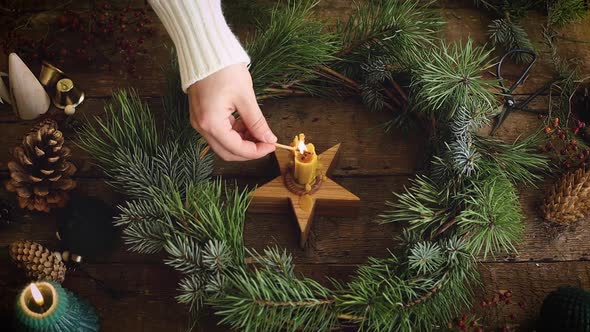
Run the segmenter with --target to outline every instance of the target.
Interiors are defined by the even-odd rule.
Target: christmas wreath
[[[486,78],[485,71],[493,64],[489,52],[470,41],[450,45],[439,39],[443,21],[429,5],[410,0],[394,1],[372,1],[354,11],[349,20],[329,31],[324,24],[311,18],[312,2],[298,1],[275,7],[246,47],[253,60],[251,71],[259,100],[296,95],[331,96],[346,94],[359,95],[370,110],[389,110],[393,116],[387,127],[416,125],[426,127],[433,139],[431,164],[393,201],[379,219],[382,223],[401,222],[408,223],[400,238],[404,245],[398,252],[384,254],[385,258],[369,258],[347,284],[334,281],[330,288],[295,273],[291,254],[275,246],[260,252],[244,247],[243,228],[250,192],[211,178],[212,159],[202,138],[189,126],[187,97],[179,89],[179,79],[174,68],[169,76],[163,118],[160,122],[134,91],[118,91],[106,108],[106,116],[88,123],[80,135],[79,145],[95,158],[113,186],[129,197],[116,219],[131,250],[142,253],[166,252],[165,263],[182,273],[177,300],[196,311],[207,305],[220,317],[220,323],[245,331],[328,331],[350,322],[367,331],[428,331],[443,327],[471,303],[473,292],[478,283],[477,257],[503,252],[514,253],[523,233],[523,216],[518,201],[517,183],[534,185],[548,168],[548,159],[537,152],[537,134],[510,145],[477,133],[497,111],[496,80]]]

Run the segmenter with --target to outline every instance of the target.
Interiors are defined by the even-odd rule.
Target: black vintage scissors
[[[498,64],[496,70],[496,76],[498,80],[504,96],[504,104],[501,106],[502,110],[497,116],[497,121],[490,134],[492,136],[494,136],[499,128],[509,115],[512,112],[516,110],[528,110],[527,105],[538,96],[548,90],[555,81],[556,80],[549,81],[542,87],[530,95],[524,100],[517,103],[514,98],[513,93],[516,88],[522,84],[528,77],[529,73],[537,59],[537,55],[532,50],[524,49],[514,49],[503,55]],[[504,80],[502,76],[502,65],[512,54],[530,54],[531,60],[526,67],[521,73],[518,79],[508,88],[504,85]]]

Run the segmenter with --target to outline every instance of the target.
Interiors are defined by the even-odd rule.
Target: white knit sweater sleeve
[[[228,26],[222,13],[221,0],[148,0],[152,7],[162,22],[174,43],[178,57],[182,88],[186,92],[190,85],[232,64],[243,63],[249,64],[250,60],[246,52]]]

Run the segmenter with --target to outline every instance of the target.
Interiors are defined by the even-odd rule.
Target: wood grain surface
[[[423,169],[428,147],[427,137],[417,132],[384,132],[379,126],[390,117],[388,113],[368,113],[357,98],[331,100],[306,97],[267,101],[261,106],[280,142],[289,142],[293,135],[303,131],[321,152],[338,143],[343,143],[340,159],[332,174],[335,181],[362,200],[358,218],[315,217],[305,249],[299,247],[298,226],[287,216],[249,214],[245,229],[245,245],[259,249],[274,243],[293,252],[298,272],[327,284],[327,277],[345,280],[370,256],[382,257],[397,247],[396,238],[404,225],[380,225],[374,222],[394,193],[401,191],[413,175]],[[585,222],[555,238],[548,234],[539,215],[539,204],[552,179],[548,179],[535,187],[520,187],[520,199],[525,215],[526,232],[517,255],[490,257],[480,265],[483,287],[476,289],[477,298],[474,310],[483,315],[490,330],[505,323],[518,324],[521,330],[532,329],[541,302],[545,295],[559,286],[570,285],[590,288],[590,230]],[[185,331],[189,326],[187,308],[174,302],[179,275],[163,264],[161,255],[141,255],[128,252],[119,237],[112,252],[85,263],[84,269],[67,273],[64,286],[86,298],[96,306],[100,316],[103,331]],[[120,66],[108,71],[100,65],[83,66],[71,60],[62,66],[86,92],[87,100],[78,109],[75,118],[102,116],[104,104],[115,89],[134,87],[153,110],[162,112],[161,98],[165,88],[164,74],[161,68],[168,60],[170,40],[159,23],[151,40],[146,40],[151,54],[139,58],[137,76],[128,76]],[[488,43],[486,29],[492,18],[470,5],[468,0],[444,0],[434,4],[447,21],[445,28],[445,39],[460,42],[470,37],[480,44]],[[0,229],[0,246],[4,247],[16,239],[30,239],[54,248],[59,244],[55,235],[56,215],[20,212],[17,224]],[[279,172],[272,157],[240,164],[216,161],[215,173],[244,185],[260,185],[276,177]],[[75,193],[97,196],[114,205],[124,201],[124,197],[114,192],[106,183],[90,157],[73,146],[74,161],[79,169],[77,176],[79,186]],[[562,56],[577,59],[585,76],[590,76],[590,18],[563,29],[559,42]],[[542,57],[524,86],[516,92],[522,94],[534,91],[555,75],[542,42],[542,16],[534,15],[522,22]],[[0,178],[6,179],[10,150],[35,123],[17,120],[8,107],[0,105]],[[0,252],[0,327],[9,325],[15,295],[22,283],[5,250]],[[515,112],[497,133],[502,140],[511,141],[536,130],[541,123],[534,114]],[[353,0],[322,0],[316,9],[316,16],[331,22],[347,17],[352,9]],[[515,303],[522,302],[522,306],[515,305],[481,308],[478,303],[505,289],[511,289]],[[56,19],[44,10],[58,6],[61,1],[35,0],[25,10],[45,20]],[[194,331],[226,331],[211,313],[204,313]],[[81,15],[88,15],[89,1],[72,1],[69,9]],[[0,52],[0,72],[7,69],[6,52]],[[534,106],[541,109],[547,107],[547,97],[537,99]],[[141,9],[145,4],[144,0],[131,0],[132,9]],[[519,69],[513,66],[506,68],[507,76],[516,75]],[[122,2],[112,1],[114,8],[123,7]],[[158,22],[152,11],[148,15]],[[33,66],[36,74],[40,67]]]

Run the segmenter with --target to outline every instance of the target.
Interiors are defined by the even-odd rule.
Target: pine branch
[[[474,47],[473,42],[470,38],[464,45],[457,44],[451,45],[442,44],[438,47],[434,48],[426,58],[430,59],[416,68],[413,86],[418,90],[416,100],[422,111],[437,114],[437,117],[451,119],[460,108],[466,108],[474,113],[477,109],[480,114],[484,115],[493,113],[496,107],[496,102],[493,91],[497,82],[484,79],[482,73],[493,65],[488,59],[491,51],[487,51],[480,47]]]
[[[439,32],[443,22],[435,11],[430,8],[429,3],[406,0],[399,1],[372,1],[362,5],[358,5],[354,12],[347,21],[338,25],[337,32],[341,39],[342,50],[336,56],[344,60],[334,68],[352,79],[358,78],[361,70],[361,65],[371,58],[384,56],[392,60],[388,63],[393,63],[406,68],[418,60],[418,55],[426,46],[431,45]]]
[[[506,19],[496,19],[488,26],[489,30],[490,38],[495,47],[499,47],[507,51],[518,49],[525,49],[533,51],[535,50],[525,30],[518,24]],[[533,57],[529,54],[523,53],[516,53],[513,57],[517,63],[527,63],[531,61]]]
[[[227,279],[231,292],[210,301],[212,305],[216,310],[216,314],[222,317],[221,322],[227,324],[233,328],[248,331],[276,331],[280,330],[291,331],[328,331],[337,324],[337,314],[334,308],[335,299],[331,291],[312,280],[305,278],[299,279],[280,273],[272,272],[272,266],[252,271],[241,269],[229,273]],[[258,260],[258,263],[263,264],[264,260]]]
[[[467,237],[467,248],[475,255],[483,254],[484,260],[489,254],[493,255],[500,250],[509,253],[516,252],[516,244],[521,240],[524,233],[523,215],[518,201],[517,189],[503,173],[487,175],[473,182],[471,188],[465,192],[465,209],[459,214],[457,223],[460,234]]]
[[[356,318],[362,330],[371,331],[398,331],[430,330],[451,320],[464,306],[469,305],[471,293],[469,284],[478,279],[474,259],[459,240],[451,239],[440,244],[420,242],[410,249],[410,252],[426,254],[429,250],[432,255],[440,255],[435,266],[439,269],[433,269],[427,274],[424,269],[404,269],[405,264],[409,263],[392,256],[386,259],[370,259],[369,264],[360,268],[353,280],[349,282],[338,298],[338,307],[346,315]]]
[[[552,28],[559,28],[584,17],[588,12],[588,6],[585,0],[554,0],[548,2],[547,8],[548,26]]]
[[[542,178],[542,174],[549,171],[549,161],[546,155],[539,153],[537,148],[542,134],[539,132],[524,139],[516,141],[512,144],[508,144],[490,137],[476,136],[474,142],[478,150],[487,160],[487,164],[483,167],[491,170],[498,169],[510,179],[514,184],[523,183],[528,185],[535,186]]]
[[[334,35],[325,31],[325,27],[323,23],[311,19],[311,11],[316,2],[308,0],[302,1],[290,1],[284,6],[277,5],[272,11],[267,26],[259,27],[258,31],[262,31],[246,44],[246,48],[252,60],[250,69],[253,80],[254,88],[260,98],[266,96],[265,88],[274,87],[279,88],[285,86],[298,89],[313,95],[322,94],[322,90],[310,82],[317,77],[317,69],[335,59],[334,55],[337,49],[337,43]]]
[[[422,234],[433,231],[454,215],[452,204],[444,190],[440,188],[428,178],[423,176],[417,176],[413,181],[409,188],[405,188],[405,192],[400,194],[395,193],[399,201],[386,203],[391,209],[380,216],[381,223],[402,222],[409,222],[409,229],[418,231]]]

